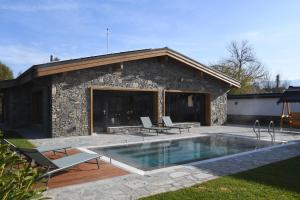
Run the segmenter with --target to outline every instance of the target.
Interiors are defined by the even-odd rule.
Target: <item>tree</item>
[[[254,83],[258,82],[265,77],[266,73],[263,65],[256,57],[253,49],[248,42],[245,40],[240,42],[233,41],[228,45],[227,50],[229,54],[229,57],[220,61],[218,64],[210,66],[213,68],[226,74],[231,77],[236,79],[241,82],[241,88],[233,90],[232,93],[242,93],[253,92],[256,88],[254,85]]]
[[[280,74],[277,74],[274,82],[272,79],[271,79],[269,74],[267,74],[264,80],[264,81],[261,82],[260,87],[261,88],[260,91],[263,92],[282,92],[286,89],[287,89],[290,84],[288,81],[281,81],[280,76]]]
[[[6,80],[13,79],[13,73],[11,69],[6,65],[4,64],[0,61],[0,80]]]

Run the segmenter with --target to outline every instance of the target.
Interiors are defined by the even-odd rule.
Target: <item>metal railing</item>
[[[253,130],[256,136],[257,142],[257,148],[260,147],[261,141],[261,128],[259,120],[255,120],[253,127]],[[272,145],[274,145],[275,141],[275,126],[274,121],[270,121],[268,127],[267,131],[271,138]]]
[[[270,121],[268,128],[268,132],[271,137],[272,144],[276,143],[275,142],[275,128],[274,121]]]
[[[255,120],[253,127],[253,130],[256,136],[257,142],[257,147],[261,146],[260,145],[260,141],[261,137],[260,139],[260,133],[261,129],[259,120]]]

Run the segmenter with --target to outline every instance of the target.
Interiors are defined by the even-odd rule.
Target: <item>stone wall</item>
[[[123,63],[123,69],[120,64],[114,65],[103,66],[87,69],[63,73],[52,76],[52,137],[79,135],[88,135],[90,131],[89,128],[90,92],[89,88],[92,86],[103,87],[131,88],[152,89],[158,89],[160,102],[159,115],[161,117],[163,113],[162,104],[163,106],[163,90],[167,89],[171,89],[195,91],[211,94],[211,124],[223,124],[226,120],[227,111],[226,98],[226,93],[229,89],[229,85],[207,75],[201,73],[197,70],[171,59],[166,60],[158,58],[152,58],[143,60],[127,62]]]

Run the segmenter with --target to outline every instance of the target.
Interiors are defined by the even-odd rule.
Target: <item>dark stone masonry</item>
[[[159,116],[162,117],[163,95],[163,90],[168,89],[184,90],[202,92],[211,94],[211,125],[219,125],[226,122],[227,108],[226,104],[227,100],[226,93],[230,89],[229,84],[225,84],[214,78],[207,76],[200,76],[197,70],[188,67],[176,61],[170,60],[163,65],[158,58],[148,59],[123,63],[123,69],[118,65],[110,65],[75,71],[54,75],[52,77],[52,137],[80,135],[88,135],[90,131],[89,128],[90,92],[90,87],[94,86],[101,87],[131,88],[150,89],[158,89],[159,100],[160,104],[159,109]]]

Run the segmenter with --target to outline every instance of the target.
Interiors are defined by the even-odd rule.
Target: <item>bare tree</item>
[[[255,82],[258,82],[264,78],[266,74],[263,64],[259,61],[255,55],[254,51],[248,41],[245,40],[240,42],[233,41],[228,45],[227,50],[229,54],[229,57],[220,61],[217,65],[212,65],[211,67],[224,73],[240,81],[242,88],[247,86],[247,92]]]
[[[264,80],[265,81],[261,81],[260,88],[260,92],[282,92],[291,84],[287,81],[281,81],[280,76],[281,78],[280,74],[277,74],[274,81],[272,79],[268,73],[266,77]]]
[[[271,79],[271,76],[269,72],[267,72],[264,78],[260,83],[260,87],[262,91],[263,89],[263,92],[271,92],[274,87],[275,87],[274,83]]]

